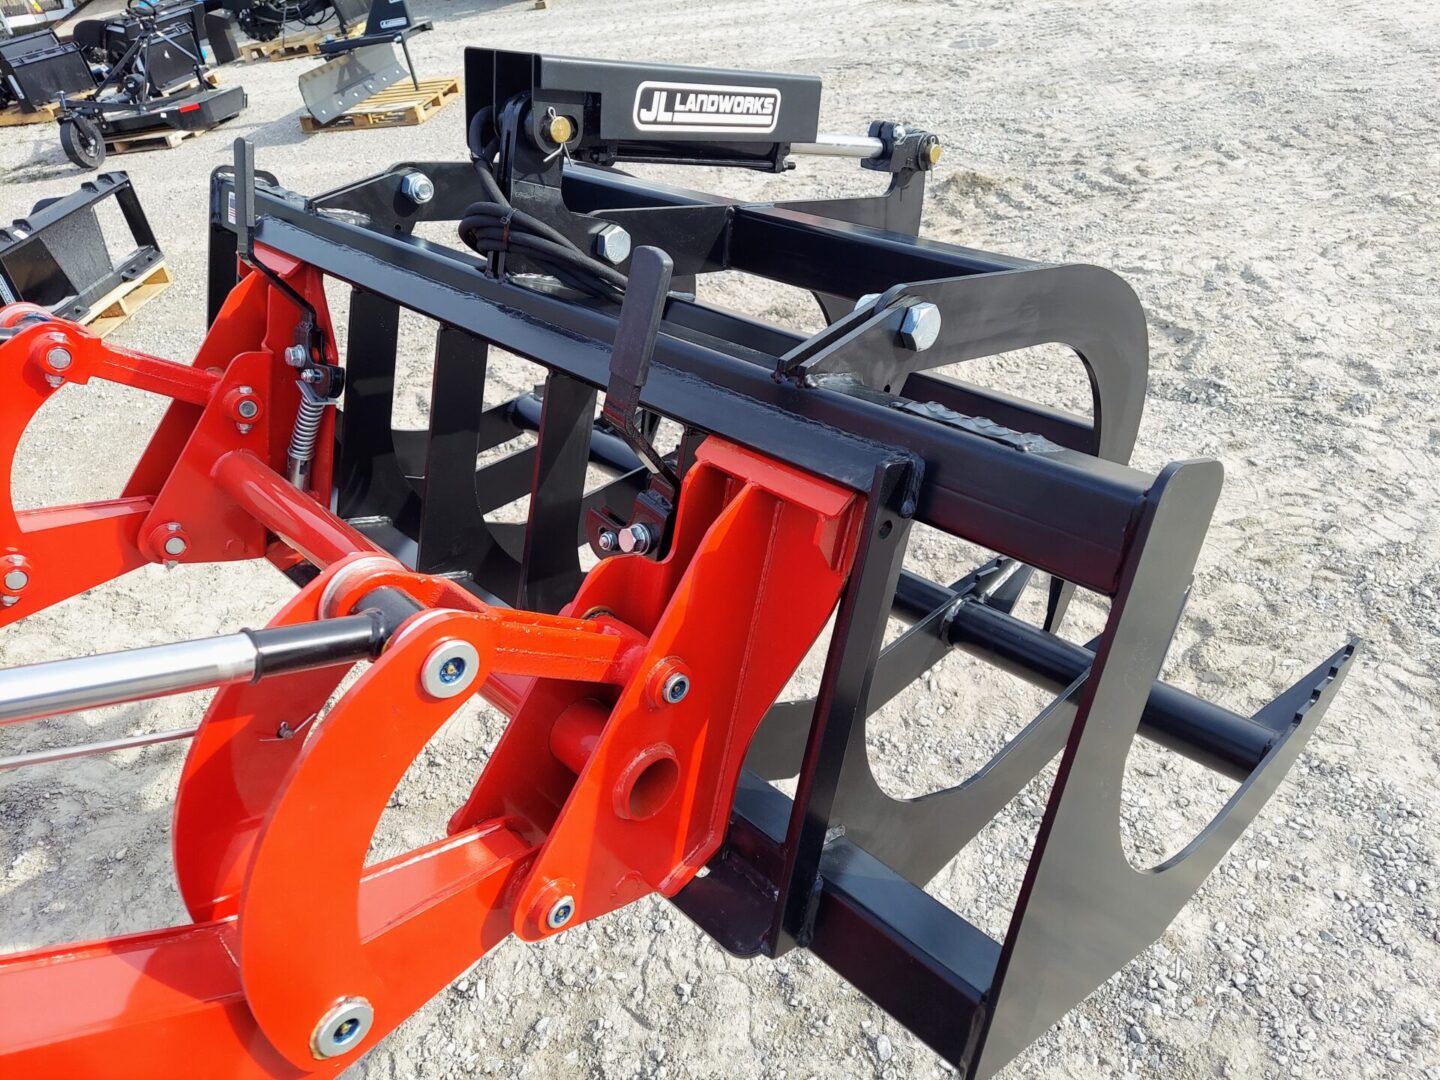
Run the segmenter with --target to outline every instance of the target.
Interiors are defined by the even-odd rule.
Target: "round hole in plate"
[[[621,775],[615,790],[615,810],[620,817],[632,820],[644,820],[658,814],[670,800],[679,786],[680,772],[678,762],[671,747],[656,744],[642,752]]]

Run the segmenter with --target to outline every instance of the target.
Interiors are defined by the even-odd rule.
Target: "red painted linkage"
[[[281,476],[299,393],[282,351],[294,341],[296,308],[257,273],[232,292],[192,368],[114,348],[69,322],[32,322],[0,341],[0,477],[6,482],[23,427],[61,386],[108,378],[174,399],[121,499],[16,514],[0,499],[0,555],[23,559],[29,579],[0,617],[8,622],[151,561],[308,560],[324,569],[270,623],[281,627],[349,614],[377,586],[403,590],[422,608],[328,711],[348,664],[222,687],[195,737],[180,783],[173,829],[177,879],[193,924],[0,958],[0,1074],[19,1077],[303,1077],[338,1073],[509,933],[538,940],[657,892],[673,896],[719,848],[749,737],[830,616],[851,567],[860,511],[851,493],[711,438],[684,480],[671,553],[659,562],[626,555],[602,561],[558,617],[485,606],[448,581],[410,572]],[[477,690],[511,720],[447,836],[380,864],[364,864],[373,833],[395,785],[432,735]],[[319,273],[272,262],[315,306],[330,337]],[[438,663],[459,655],[476,665],[455,695],[433,678]],[[330,491],[329,419],[312,472],[314,490]],[[0,311],[0,326],[21,322],[20,306]]]

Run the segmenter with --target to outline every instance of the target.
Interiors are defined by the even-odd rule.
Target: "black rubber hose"
[[[492,163],[499,150],[500,139],[496,132],[487,140],[485,135],[493,133],[493,108],[485,107],[472,118],[467,130],[467,141],[485,199],[467,206],[458,227],[460,238],[471,249],[488,256],[513,251],[521,254],[566,285],[604,300],[619,302],[628,283],[626,277],[609,265],[594,258],[549,224],[510,205],[493,174]]]

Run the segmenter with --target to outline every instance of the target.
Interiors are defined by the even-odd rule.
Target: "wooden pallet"
[[[107,154],[122,154],[174,148],[181,142],[198,134],[198,131],[188,130],[163,129],[154,131],[147,131],[106,139],[105,143]]]
[[[328,124],[322,124],[309,115],[301,115],[301,128],[307,132],[421,125],[461,94],[461,81],[456,77],[420,80],[419,90],[407,79],[349,108]]]
[[[124,322],[140,308],[169,287],[173,278],[164,261],[153,264],[142,277],[123,283],[99,299],[79,321],[103,338]]]
[[[245,62],[264,60],[277,61],[309,56],[317,56],[321,54],[320,44],[329,39],[348,39],[360,36],[364,31],[364,25],[356,24],[345,31],[333,30],[315,30],[297,34],[282,35],[269,41],[261,42],[247,42],[239,47],[239,59]]]
[[[12,105],[0,111],[0,127],[27,125],[54,122],[59,112],[59,103],[51,103],[44,106],[39,110],[32,112],[23,112],[18,104]]]
[[[4,109],[0,109],[0,127],[27,125],[54,122],[61,111],[58,102],[51,102],[35,112],[23,112],[18,104],[14,104]],[[73,100],[80,100],[89,97],[93,91],[86,91],[82,93],[67,95]]]

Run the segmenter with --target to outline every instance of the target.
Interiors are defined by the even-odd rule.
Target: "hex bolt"
[[[608,529],[604,529],[599,534],[597,538],[597,546],[601,552],[612,552],[616,549],[618,542],[618,537],[615,531]]]
[[[649,528],[643,522],[628,526],[619,533],[618,542],[621,551],[628,554],[645,554],[653,544],[653,537]]]
[[[54,371],[64,371],[72,364],[72,355],[67,348],[57,345],[49,349],[45,355],[45,362]]]
[[[424,172],[413,171],[406,174],[402,179],[400,185],[400,193],[416,205],[422,205],[431,201],[435,194],[435,188],[431,179]]]
[[[309,363],[310,357],[308,349],[304,345],[297,344],[287,347],[284,353],[284,359],[288,365],[297,368],[303,368]]]
[[[677,704],[685,699],[691,688],[690,678],[682,672],[674,672],[665,679],[662,689],[663,699],[670,704]]]
[[[934,303],[922,302],[908,308],[903,316],[900,332],[901,341],[908,348],[914,351],[925,351],[935,344],[941,328],[941,315]]]
[[[853,310],[858,310],[873,305],[880,297],[882,293],[866,293],[857,299]]]
[[[311,1051],[317,1059],[332,1058],[351,1051],[361,1043],[373,1026],[374,1012],[368,1000],[362,997],[349,997],[341,1000],[321,1017],[314,1028],[311,1038]]]
[[[610,224],[601,229],[594,238],[594,252],[600,258],[614,265],[619,265],[629,258],[632,250],[632,239],[627,230],[617,224]]]
[[[553,930],[560,929],[570,921],[575,912],[575,901],[573,896],[566,895],[559,898],[550,908],[546,916],[546,926]]]
[[[422,665],[421,674],[421,684],[426,693],[437,699],[447,699],[464,693],[473,683],[480,669],[479,655],[474,646],[464,640],[451,640],[442,642],[433,649]]]

